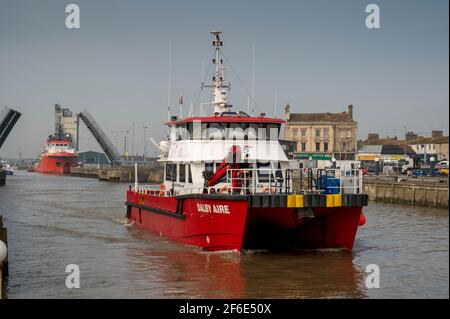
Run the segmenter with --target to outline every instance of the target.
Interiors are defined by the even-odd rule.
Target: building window
[[[324,138],[329,138],[329,129],[328,128],[324,128],[324,130],[323,128]]]
[[[345,129],[340,129],[339,133],[340,131],[340,138],[344,138],[345,136]]]
[[[320,143],[315,143],[316,147],[316,152],[320,152]]]
[[[352,130],[351,129],[347,129],[347,138],[351,138],[352,134]]]
[[[303,142],[301,144],[301,151],[304,152],[306,151],[306,144],[307,143]]]
[[[301,129],[301,135],[302,137],[306,137],[306,129]]]
[[[315,129],[315,135],[316,137],[320,137],[321,131],[320,127],[319,129]]]
[[[296,137],[298,134],[298,129],[297,128],[293,128],[292,131],[292,137]]]
[[[328,142],[324,142],[324,152],[328,152]]]

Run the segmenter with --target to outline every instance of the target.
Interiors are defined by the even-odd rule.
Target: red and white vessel
[[[206,250],[241,250],[249,248],[295,247],[306,248],[341,248],[352,249],[358,226],[363,221],[362,207],[367,205],[367,196],[362,193],[361,174],[360,170],[300,170],[297,162],[288,159],[279,142],[279,135],[283,119],[268,118],[264,115],[250,116],[243,112],[233,112],[228,101],[230,85],[225,83],[225,70],[221,54],[222,42],[219,32],[212,32],[215,55],[213,62],[215,69],[211,85],[204,86],[212,89],[214,111],[211,116],[172,117],[166,124],[170,128],[169,140],[160,143],[161,159],[165,167],[164,182],[157,188],[150,185],[140,185],[136,182],[127,192],[127,217],[130,223],[185,244],[199,246]]]
[[[70,134],[67,134],[63,136],[58,136],[58,134],[48,136],[47,142],[40,156],[40,161],[35,166],[35,171],[42,173],[65,174],[70,173],[70,169],[76,165],[78,156],[75,150],[72,146],[72,140]]]

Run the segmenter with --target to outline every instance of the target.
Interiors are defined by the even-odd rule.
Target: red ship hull
[[[77,162],[77,158],[78,158],[76,154],[66,155],[68,154],[60,154],[56,154],[48,155],[42,155],[40,162],[36,166],[35,171],[42,173],[66,174],[70,173],[70,169],[75,166]]]
[[[294,247],[310,249],[327,248],[343,248],[352,250],[362,210],[362,206],[348,207],[319,207],[309,210],[314,216],[303,216],[297,209],[285,207],[271,208],[260,208],[250,207],[247,199],[227,199],[211,196],[211,199],[195,196],[184,198],[156,196],[128,191],[127,196],[127,217],[137,226],[182,243],[197,246],[209,251],[224,250],[261,249],[261,248]]]

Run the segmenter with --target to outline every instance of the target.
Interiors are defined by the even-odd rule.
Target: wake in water
[[[123,225],[123,226],[128,227],[132,226],[134,223],[134,221],[130,221],[129,219],[125,218],[123,219],[113,219],[113,221],[117,222]]]

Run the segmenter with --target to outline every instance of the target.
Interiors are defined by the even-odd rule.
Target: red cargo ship
[[[239,250],[250,248],[296,247],[305,248],[341,248],[352,249],[359,223],[363,223],[362,207],[367,205],[367,195],[362,194],[362,175],[360,170],[320,169],[299,169],[298,162],[288,159],[279,142],[279,133],[283,120],[265,117],[265,115],[251,116],[243,112],[232,112],[227,95],[231,85],[224,82],[224,67],[221,55],[222,40],[219,32],[211,32],[215,36],[213,43],[215,54],[213,61],[215,68],[212,85],[204,86],[212,89],[214,113],[210,116],[179,118],[174,116],[167,123],[170,132],[168,140],[159,144],[162,153],[160,160],[165,166],[164,181],[158,188],[136,184],[127,191],[127,217],[130,223],[180,242],[201,247],[206,250]],[[296,192],[292,189],[296,182]]]
[[[76,153],[71,144],[71,140],[70,135],[65,135],[64,137],[60,138],[54,135],[50,135],[48,139],[43,151],[40,157],[40,161],[35,165],[35,171],[43,173],[65,174],[70,173],[70,168],[76,165],[78,157]]]

